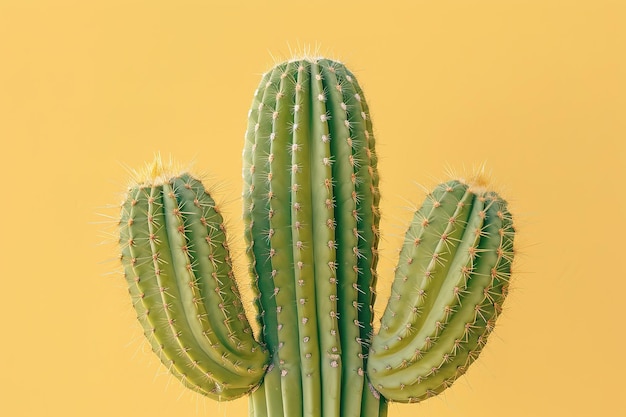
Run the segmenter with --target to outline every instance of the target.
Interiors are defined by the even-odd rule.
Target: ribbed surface
[[[378,233],[378,179],[373,135],[363,94],[355,80],[342,64],[327,60],[302,59],[279,64],[265,75],[256,93],[250,112],[244,152],[244,213],[252,274],[255,278],[263,339],[273,357],[272,364],[261,389],[254,393],[252,403],[256,415],[320,416],[379,416],[379,402],[367,387],[365,372],[367,351],[371,334],[373,292],[376,276]],[[368,403],[367,412],[361,410],[363,402]]]
[[[478,356],[492,330],[507,293],[513,255],[513,224],[506,203],[496,193],[472,190],[470,186],[457,181],[451,181],[437,187],[417,212],[407,233],[400,257],[389,303],[382,319],[380,331],[373,340],[368,371],[375,388],[391,401],[416,402],[435,395],[451,385]]]
[[[184,173],[164,183],[138,185],[130,189],[122,206],[120,225],[120,242],[125,273],[133,303],[146,337],[164,365],[189,388],[215,399],[227,400],[246,394],[261,381],[268,354],[254,339],[243,309],[233,276],[222,218],[216,209],[214,201],[205,191],[201,183]]]

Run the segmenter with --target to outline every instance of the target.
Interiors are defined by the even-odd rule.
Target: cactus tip
[[[484,164],[479,170],[475,172],[467,179],[467,183],[470,188],[470,190],[476,194],[481,195],[485,193],[490,183],[490,179],[489,175],[485,173],[484,168]]]
[[[188,170],[180,164],[174,161],[171,156],[165,161],[160,152],[156,152],[151,162],[146,162],[144,168],[139,170],[132,170],[132,175],[131,186],[152,185],[158,185],[168,181],[171,178],[179,175]]]
[[[160,176],[161,176],[164,171],[163,162],[160,153],[156,153],[154,160],[150,163],[147,163],[147,169],[149,177],[153,181]]]
[[[446,167],[447,174],[450,178],[457,179],[463,183],[467,184],[472,192],[478,195],[484,194],[489,188],[493,186],[491,178],[491,172],[487,168],[486,161],[477,166],[474,166],[471,170],[464,168],[459,172],[451,167]]]

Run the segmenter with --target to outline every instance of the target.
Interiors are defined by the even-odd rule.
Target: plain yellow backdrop
[[[356,73],[370,105],[380,157],[384,242],[381,293],[388,291],[397,247],[411,213],[405,207],[418,204],[424,193],[416,183],[432,186],[450,170],[463,171],[485,163],[497,187],[510,201],[519,228],[517,263],[512,292],[484,354],[465,376],[441,396],[416,405],[391,405],[389,416],[483,417],[626,416],[625,358],[626,232],[626,2],[615,0],[468,1],[268,1],[0,0],[0,415],[8,417],[187,416],[246,416],[246,400],[219,405],[186,391],[158,365],[142,340],[117,264],[113,220],[127,177],[125,166],[138,167],[158,152],[184,162],[193,160],[197,171],[209,173],[222,184],[233,234],[240,232],[240,155],[248,107],[261,74],[277,59],[308,47],[346,63]]]

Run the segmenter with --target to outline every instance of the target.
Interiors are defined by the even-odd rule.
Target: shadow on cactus
[[[234,278],[223,219],[202,183],[188,174],[167,174],[156,161],[145,179],[130,187],[121,211],[120,236],[123,263],[131,297],[148,341],[162,362],[186,386],[213,399],[227,400],[250,395],[250,414],[256,417],[339,416],[386,416],[388,401],[415,402],[434,396],[453,384],[479,355],[497,319],[507,292],[513,254],[513,224],[505,201],[484,187],[455,180],[439,185],[427,197],[410,224],[400,254],[391,293],[378,333],[373,334],[373,310],[377,273],[379,226],[377,158],[368,107],[356,79],[340,62],[307,58],[280,63],[264,75],[250,109],[243,158],[244,188],[244,216],[249,267],[260,330],[257,341],[249,326]]]

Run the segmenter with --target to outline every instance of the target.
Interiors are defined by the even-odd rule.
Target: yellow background
[[[463,378],[441,396],[415,406],[391,405],[389,416],[490,417],[626,415],[625,397],[626,199],[626,1],[612,1],[324,1],[57,1],[0,0],[0,416],[35,416],[246,416],[247,401],[218,405],[184,390],[158,366],[143,342],[115,258],[114,229],[100,213],[113,217],[127,178],[124,166],[139,167],[157,151],[181,161],[194,160],[196,169],[219,178],[226,193],[233,234],[239,230],[240,159],[247,109],[261,73],[278,57],[308,45],[347,64],[357,74],[371,108],[380,159],[384,239],[381,293],[389,290],[396,250],[410,213],[402,207],[418,203],[424,194],[415,182],[431,186],[450,169],[460,171],[485,162],[517,217],[519,255],[512,291],[496,330],[482,357]]]

